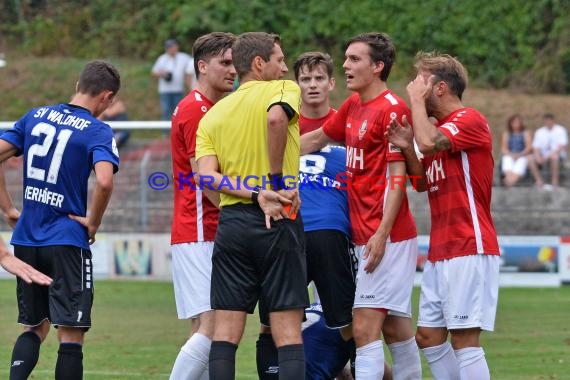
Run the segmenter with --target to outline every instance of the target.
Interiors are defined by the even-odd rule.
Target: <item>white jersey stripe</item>
[[[387,166],[386,171],[386,175],[385,180],[386,185],[384,187],[383,203],[382,208],[382,215],[384,215],[388,196],[388,192],[391,187],[390,178],[390,173],[389,166]],[[391,242],[390,235],[388,233],[387,242]]]
[[[483,249],[482,236],[475,204],[473,190],[470,177],[470,169],[468,156],[465,151],[461,151],[462,164],[468,199],[474,231],[475,238],[476,242],[477,252],[479,254],[485,253]]]
[[[398,103],[397,99],[392,95],[394,94],[389,93],[385,95],[385,99],[386,99],[393,105],[397,105]]]
[[[197,188],[195,192],[196,196],[196,221],[197,237],[197,241],[200,242],[204,241],[204,237],[203,214],[203,205],[202,201],[203,197],[203,191]]]

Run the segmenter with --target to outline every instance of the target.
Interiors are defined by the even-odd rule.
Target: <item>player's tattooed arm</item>
[[[439,130],[438,130],[436,135],[434,136],[433,141],[434,142],[433,153],[447,150],[451,149],[451,143],[448,137],[443,133]]]

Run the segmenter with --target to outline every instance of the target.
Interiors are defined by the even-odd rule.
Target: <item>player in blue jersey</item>
[[[76,92],[69,104],[59,104],[32,109],[16,122],[13,128],[0,136],[0,163],[12,156],[23,155],[23,207],[12,237],[16,257],[53,278],[53,283],[48,287],[28,284],[18,278],[17,293],[19,311],[18,322],[25,326],[24,333],[19,336],[13,348],[9,380],[27,379],[37,362],[41,343],[45,339],[52,324],[58,329],[57,334],[60,343],[55,371],[55,380],[81,379],[83,375],[83,356],[82,347],[85,333],[91,326],[91,310],[93,299],[93,278],[90,245],[94,240],[113,189],[113,174],[118,170],[119,159],[111,128],[97,118],[113,101],[120,87],[120,76],[115,67],[105,61],[91,61],[84,67],[76,87]],[[88,211],[87,206],[88,178],[94,169],[96,182]],[[5,186],[0,188],[0,198],[7,194]]]

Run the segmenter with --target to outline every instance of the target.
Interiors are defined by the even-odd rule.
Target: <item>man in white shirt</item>
[[[179,51],[178,43],[173,39],[169,39],[165,41],[165,53],[158,57],[151,71],[152,75],[159,78],[158,85],[158,89],[163,120],[170,120],[173,112],[177,105],[183,97],[185,93],[186,78],[188,65],[191,59],[190,55]]]
[[[568,133],[565,127],[555,123],[554,115],[548,113],[543,116],[544,126],[538,129],[535,133],[532,145],[533,149],[533,153],[529,157],[529,167],[534,177],[535,181],[537,187],[549,190],[555,188],[559,185],[559,181],[560,165],[566,160],[568,140]],[[547,163],[550,165],[551,181],[551,185],[545,184],[539,169]]]
[[[190,55],[190,59],[186,68],[186,85],[189,91],[196,89],[197,85],[197,80],[196,71],[194,63],[194,58]]]

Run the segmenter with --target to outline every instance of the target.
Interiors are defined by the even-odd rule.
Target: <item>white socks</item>
[[[454,351],[449,341],[443,344],[438,346],[424,348],[422,351],[429,365],[434,378],[440,380],[460,380],[459,364]]]
[[[356,380],[381,380],[384,373],[384,354],[382,341],[378,340],[356,349],[355,370]]]
[[[414,337],[413,337],[406,341],[398,342],[388,345],[392,358],[392,371],[394,380],[421,380],[422,376],[420,355],[419,354],[419,350]]]
[[[490,380],[490,374],[483,349],[480,347],[469,347],[462,349],[456,350],[455,354],[459,363],[460,375],[461,380]]]
[[[205,335],[198,333],[194,333],[182,347],[176,359],[170,376],[170,380],[195,380],[208,379],[209,354],[211,345],[211,340]]]

